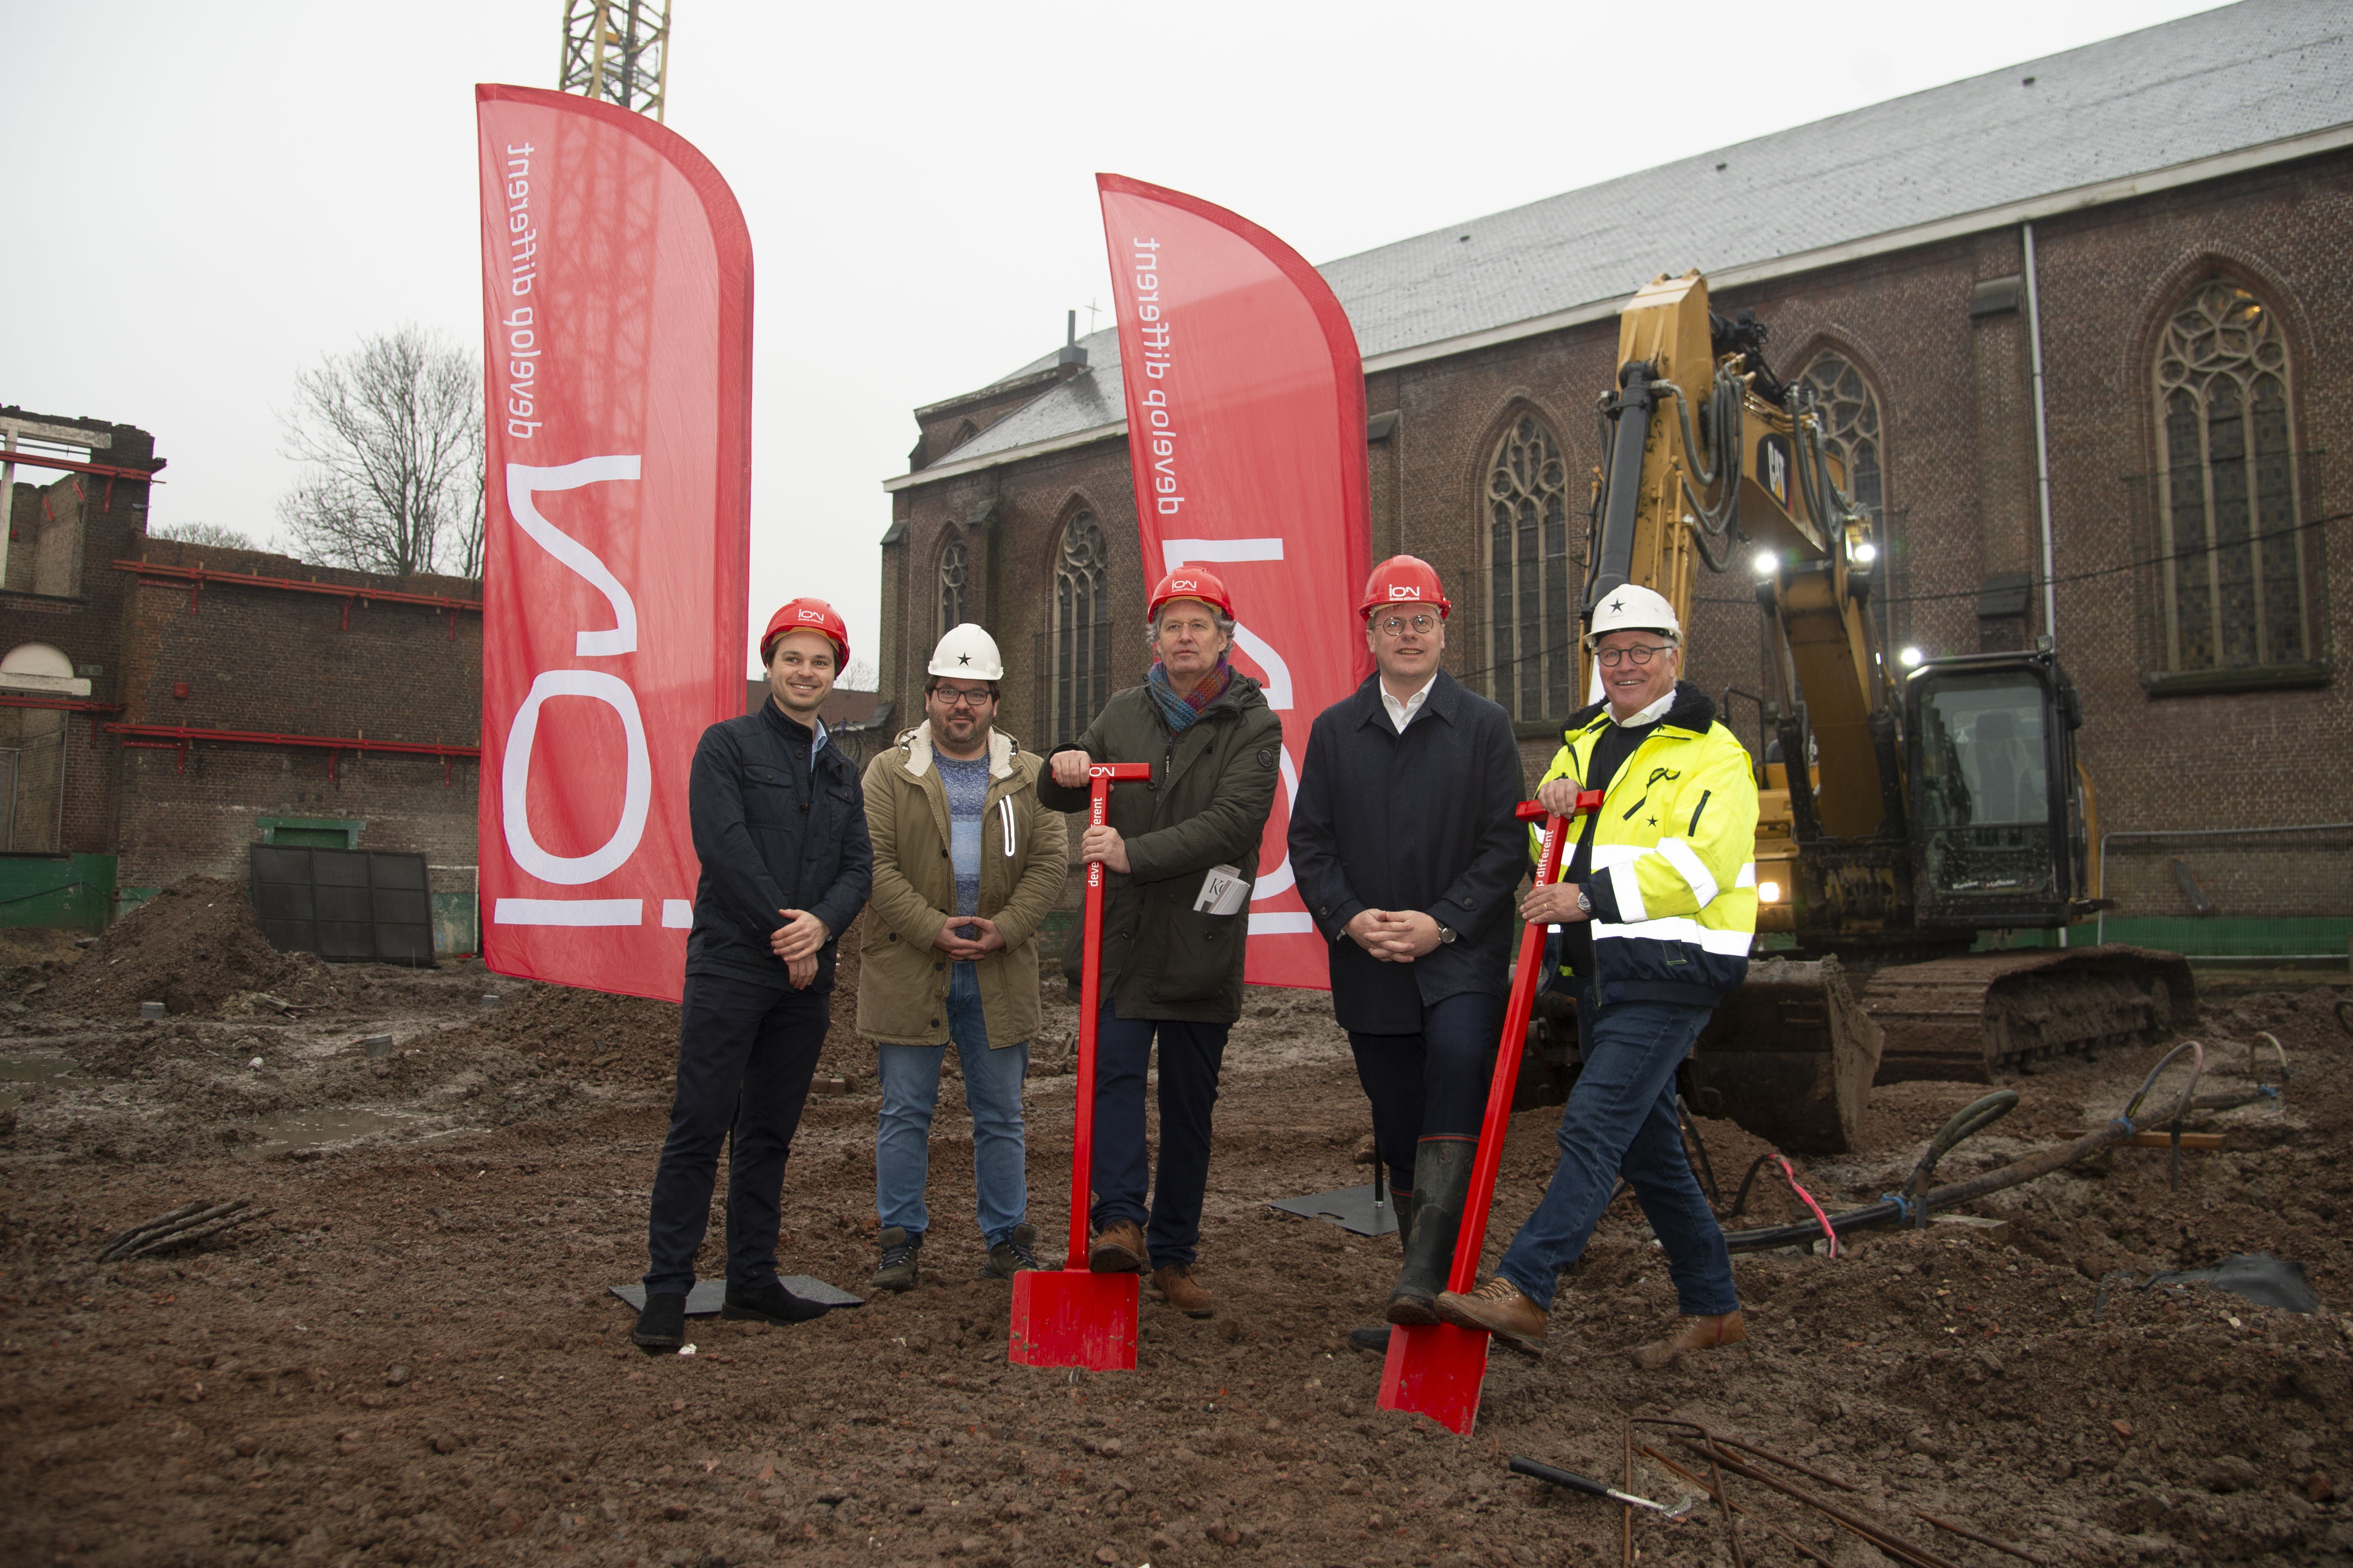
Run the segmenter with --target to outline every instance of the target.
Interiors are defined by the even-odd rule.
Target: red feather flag
[[[483,957],[495,972],[612,992],[679,1000],[698,868],[686,809],[689,764],[703,728],[743,712],[748,557],[752,268],[748,234],[726,182],[691,145],[648,118],[583,98],[512,86],[478,86],[488,426],[479,855]]]
[[[1261,681],[1285,724],[1281,788],[1265,832],[1250,908],[1246,980],[1254,984],[1328,989],[1326,946],[1297,893],[1286,850],[1289,811],[1311,723],[1321,710],[1350,694],[1373,669],[1356,604],[1369,570],[1369,486],[1363,370],[1351,323],[1322,277],[1282,240],[1235,214],[1189,195],[1113,174],[1097,175],[1115,294],[1131,459],[1146,580],[1189,563],[1212,567],[1232,593],[1240,626],[1233,663]]]

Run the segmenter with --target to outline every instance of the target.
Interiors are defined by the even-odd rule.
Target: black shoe
[[[794,1295],[780,1283],[773,1282],[754,1291],[730,1288],[726,1292],[720,1316],[724,1320],[759,1321],[778,1324],[799,1323],[825,1315],[830,1309],[829,1304]]]
[[[651,1352],[674,1352],[684,1344],[686,1295],[674,1293],[649,1294],[633,1329],[632,1342]]]
[[[990,1248],[979,1276],[984,1279],[1010,1279],[1018,1271],[1036,1271],[1039,1267],[1033,1250],[1037,1237],[1035,1227],[1026,1223],[1016,1226],[1006,1238]]]
[[[1376,1327],[1360,1327],[1350,1330],[1347,1336],[1349,1342],[1356,1349],[1368,1351],[1386,1356],[1389,1346],[1392,1330],[1387,1326]]]
[[[881,1249],[878,1268],[871,1282],[876,1289],[904,1292],[917,1284],[919,1270],[919,1253],[923,1238],[923,1233],[910,1233],[902,1227],[892,1226],[881,1231],[878,1239]]]

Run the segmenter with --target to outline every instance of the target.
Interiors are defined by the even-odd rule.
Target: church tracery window
[[[2301,664],[2314,658],[2306,615],[2305,555],[2286,344],[2275,315],[2253,293],[2219,278],[2201,284],[2168,324],[2152,369],[2159,453],[2160,593],[2167,671],[2178,673]]]
[[[1576,700],[1565,465],[1557,440],[1534,414],[1524,413],[1511,421],[1491,460],[1484,499],[1490,587],[1488,609],[1490,689],[1493,698],[1517,720],[1557,719],[1579,705]]]
[[[1812,393],[1822,425],[1825,448],[1840,461],[1846,476],[1844,489],[1849,498],[1871,515],[1876,532],[1883,517],[1884,497],[1881,415],[1876,396],[1857,368],[1837,353],[1823,353],[1813,361],[1800,381]]]
[[[962,541],[951,538],[941,552],[937,575],[937,632],[941,634],[968,620],[967,580],[969,565],[968,551]]]
[[[1054,734],[1059,741],[1074,740],[1091,721],[1111,692],[1111,623],[1108,598],[1108,552],[1101,528],[1091,511],[1073,514],[1064,530],[1055,567],[1051,650]]]

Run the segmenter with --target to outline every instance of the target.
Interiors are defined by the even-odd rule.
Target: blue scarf
[[[1222,696],[1231,682],[1233,672],[1227,659],[1221,657],[1215,669],[1196,685],[1191,692],[1181,696],[1175,691],[1164,666],[1155,661],[1148,672],[1146,687],[1173,734],[1181,734],[1194,723],[1206,707]]]

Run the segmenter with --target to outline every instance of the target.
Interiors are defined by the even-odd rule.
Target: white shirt
[[[1397,732],[1401,734],[1421,710],[1437,678],[1435,670],[1428,682],[1402,701],[1391,694],[1385,681],[1379,683],[1382,702]]]
[[[1617,719],[1614,709],[1609,710],[1612,721],[1624,727],[1636,727],[1652,722],[1662,718],[1673,703],[1675,691],[1672,690],[1629,719]]]

